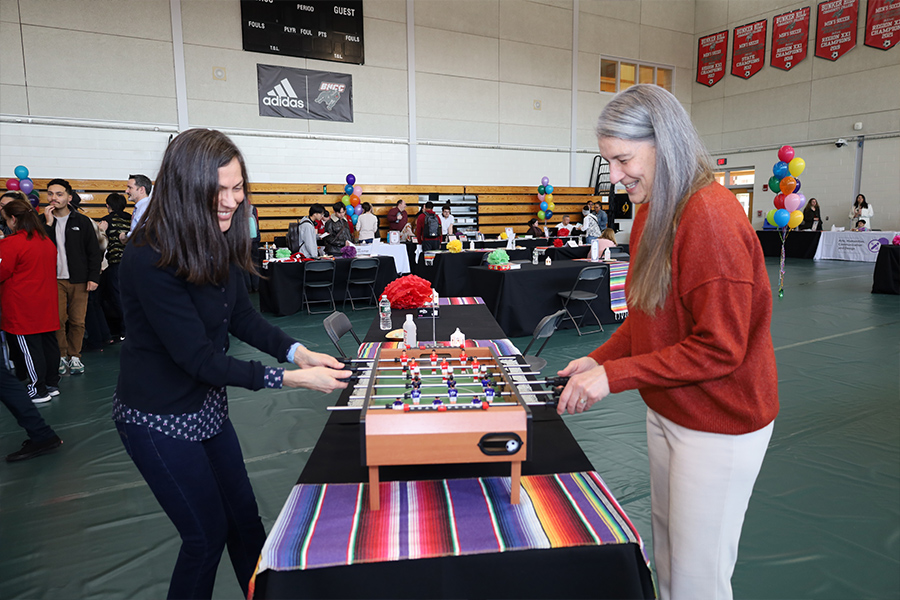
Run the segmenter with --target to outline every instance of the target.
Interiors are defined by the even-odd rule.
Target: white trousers
[[[661,600],[732,600],[731,578],[737,558],[739,540],[746,509],[773,431],[774,422],[757,431],[741,435],[724,435],[693,430],[680,426],[648,408],[647,419],[648,452],[650,462],[653,550]]]

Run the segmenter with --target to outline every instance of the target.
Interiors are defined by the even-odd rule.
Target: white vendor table
[[[391,244],[379,243],[377,244],[366,244],[357,246],[357,254],[359,257],[370,256],[392,256],[394,261],[396,270],[398,274],[407,274],[411,272],[406,246],[403,244]]]
[[[891,240],[899,233],[895,231],[878,231],[858,232],[848,231],[842,232],[826,231],[821,233],[814,259],[819,260],[839,260],[869,262],[875,263],[881,244],[891,244]]]

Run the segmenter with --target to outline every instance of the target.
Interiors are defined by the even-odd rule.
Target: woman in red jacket
[[[732,598],[731,581],[745,512],[771,436],[778,407],[776,364],[770,330],[772,294],[761,248],[742,208],[730,192],[714,181],[709,157],[679,100],[658,86],[636,85],[618,95],[603,109],[596,128],[601,155],[609,161],[611,183],[623,183],[631,202],[639,207],[631,235],[632,261],[626,283],[629,316],[607,342],[587,356],[573,361],[558,374],[571,377],[559,401],[558,412],[581,413],[609,394],[637,388],[648,407],[647,426],[655,565],[662,599]]]
[[[60,352],[55,333],[59,328],[58,301],[56,278],[56,248],[46,235],[41,219],[28,202],[16,198],[5,205],[0,210],[0,215],[13,234],[0,241],[0,304],[2,308],[0,328],[8,334],[12,357],[19,375],[26,374],[28,394],[34,403],[45,403],[58,393]]]

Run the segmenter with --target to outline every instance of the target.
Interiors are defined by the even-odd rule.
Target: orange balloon
[[[350,201],[351,205],[356,206],[360,203],[360,198],[355,194],[350,196]]]
[[[796,187],[796,179],[791,176],[787,176],[781,180],[780,185],[780,189],[782,193],[786,195],[794,192],[794,190]]]

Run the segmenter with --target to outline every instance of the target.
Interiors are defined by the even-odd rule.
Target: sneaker
[[[58,371],[60,375],[65,375],[69,367],[69,361],[65,358],[60,358],[59,368]]]
[[[58,387],[52,386],[47,386],[48,395],[52,397],[59,396],[60,392]]]
[[[31,401],[35,404],[40,404],[48,402],[51,400],[51,396],[48,392],[48,394],[44,396],[39,396],[31,397]]]
[[[25,460],[50,452],[61,446],[63,442],[58,436],[55,435],[51,438],[41,442],[35,442],[29,439],[22,443],[21,449],[6,456],[7,462],[13,462]]]
[[[72,357],[69,361],[69,366],[70,374],[76,375],[77,374],[83,374],[85,370],[85,367],[78,357]]]

